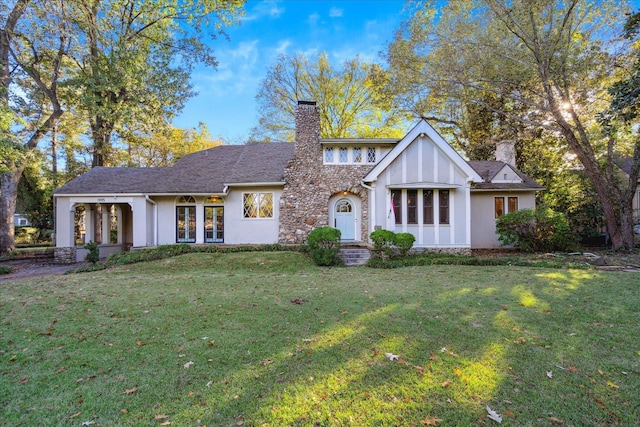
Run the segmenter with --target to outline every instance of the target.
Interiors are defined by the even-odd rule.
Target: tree
[[[432,113],[437,115],[449,107],[470,102],[480,105],[521,125],[531,133],[542,132],[561,139],[564,149],[575,155],[597,195],[614,248],[632,249],[633,241],[629,185],[619,181],[613,166],[615,154],[628,150],[630,142],[616,133],[607,132],[597,120],[598,114],[606,108],[610,98],[605,88],[611,76],[617,74],[612,47],[621,46],[608,30],[619,22],[625,6],[609,2],[598,2],[596,6],[582,0],[557,1],[537,0],[518,0],[506,3],[498,0],[460,1],[452,0],[438,10],[427,3],[415,12],[406,32],[399,31],[388,52],[397,99],[413,98],[413,105],[422,116]],[[504,104],[487,102],[484,94],[492,94],[503,100]],[[412,94],[406,90],[417,87],[421,89]]]
[[[258,126],[253,129],[252,139],[293,141],[295,133],[295,107],[298,100],[317,101],[321,119],[321,137],[326,138],[400,136],[398,126],[401,122],[401,117],[393,113],[390,106],[376,89],[376,80],[382,72],[379,66],[363,63],[357,57],[344,63],[341,70],[337,70],[332,67],[326,53],[321,53],[313,63],[301,54],[293,56],[280,55],[268,71],[256,96],[261,116]]]
[[[64,112],[57,93],[63,62],[68,49],[68,28],[65,18],[65,4],[63,0],[54,1],[18,0],[0,7],[0,18],[2,22],[0,30],[0,108],[1,124],[0,151],[3,155],[0,160],[0,254],[15,249],[13,216],[15,212],[18,184],[30,155],[36,150],[37,145],[56,124]],[[20,87],[20,91],[11,90],[14,85]]]
[[[212,29],[211,36],[222,33],[222,27],[233,22],[242,13],[243,0],[206,0],[194,1],[162,0],[151,2],[111,0],[91,0],[79,4],[79,19],[75,28],[82,43],[74,55],[78,70],[73,81],[75,98],[72,102],[89,117],[93,147],[92,167],[112,164],[111,153],[112,145],[111,140],[114,133],[129,134],[143,124],[147,126],[147,133],[161,126],[181,109],[188,98],[194,95],[189,82],[191,67],[196,61],[215,67],[217,63],[210,47],[200,37],[205,30]]]
[[[147,167],[170,166],[181,157],[187,154],[211,148],[222,144],[221,140],[214,141],[211,136],[205,123],[200,123],[197,129],[184,129],[171,127],[155,132],[153,132],[149,135],[130,137],[126,139],[130,141],[129,154],[129,165]]]

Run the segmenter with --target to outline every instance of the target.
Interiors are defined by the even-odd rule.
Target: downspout
[[[369,200],[370,205],[368,210],[369,214],[369,222],[370,228],[375,227],[376,220],[375,197],[375,188],[366,184],[362,179],[360,185],[364,188],[368,190],[370,195]],[[369,242],[369,236],[366,236],[366,241]],[[375,230],[369,229],[369,234]]]
[[[149,195],[145,195],[145,200],[150,203],[154,206],[153,219],[154,217],[154,246],[158,246],[158,224],[157,222],[158,218],[158,213],[157,202],[156,202],[151,199],[150,199]]]

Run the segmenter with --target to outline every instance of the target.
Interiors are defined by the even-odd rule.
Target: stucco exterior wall
[[[535,194],[531,191],[493,191],[479,192],[471,192],[471,207],[473,215],[471,217],[471,243],[473,248],[500,248],[501,244],[496,233],[495,224],[495,206],[494,201],[495,197],[513,197],[518,197],[518,209],[535,208]]]
[[[282,188],[275,186],[258,186],[256,187],[232,187],[228,195],[224,197],[224,202],[218,206],[224,206],[224,244],[261,244],[278,242],[279,218],[279,201],[282,194]],[[177,216],[176,208],[179,197],[154,197],[158,207],[158,244],[177,244]],[[248,192],[273,193],[273,218],[244,218],[243,194]],[[196,244],[205,244],[204,209],[206,196],[194,196],[196,219],[195,232]]]

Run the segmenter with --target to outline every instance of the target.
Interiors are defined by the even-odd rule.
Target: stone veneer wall
[[[280,218],[279,243],[305,244],[309,232],[318,227],[329,225],[329,200],[331,196],[345,191],[360,198],[362,208],[360,226],[362,240],[368,239],[368,191],[360,185],[361,179],[370,171],[371,166],[361,165],[323,165],[323,151],[320,142],[320,117],[315,103],[299,102],[296,114],[296,135],[294,155],[285,169],[285,187],[279,204]]]
[[[72,264],[76,263],[76,247],[55,247],[54,250],[54,262],[58,264]]]

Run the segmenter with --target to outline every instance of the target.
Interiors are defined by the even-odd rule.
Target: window
[[[354,163],[362,163],[362,152],[361,148],[357,147],[356,146],[353,150],[353,159]]]
[[[504,214],[504,197],[495,197],[494,202],[495,210],[494,208],[495,214],[495,218],[498,218]]]
[[[224,208],[220,206],[205,206],[204,211],[205,216],[204,220],[205,230],[205,243],[224,243]]]
[[[518,210],[518,198],[516,197],[508,197],[508,212],[514,212]]]
[[[176,206],[176,239],[178,243],[195,243],[196,240],[195,235],[195,198],[191,196],[182,196],[177,199]]]
[[[441,224],[449,224],[449,190],[439,190],[439,217],[440,215],[439,222]]]
[[[324,159],[325,163],[333,163],[334,161],[334,154],[333,147],[325,147],[324,154]]]
[[[243,207],[244,205],[243,214],[244,218],[273,218],[274,213],[273,204],[273,193],[243,193]]]
[[[394,209],[395,221],[396,224],[402,224],[402,207],[401,202],[402,197],[401,190],[392,190],[391,194],[392,200],[392,208]]]
[[[195,206],[176,206],[177,214],[177,243],[195,243]]]
[[[417,224],[417,190],[407,190],[407,224]]]
[[[339,150],[339,162],[342,163],[347,163],[348,161],[348,149],[343,147],[342,146]]]
[[[373,147],[368,147],[367,150],[367,163],[376,163],[376,149]]]
[[[434,224],[433,212],[433,190],[423,190],[423,224]]]

